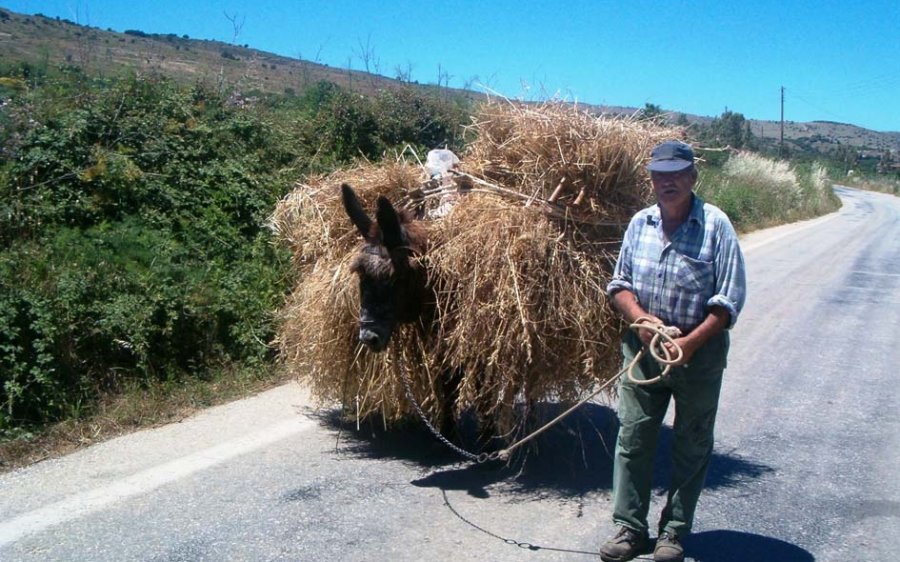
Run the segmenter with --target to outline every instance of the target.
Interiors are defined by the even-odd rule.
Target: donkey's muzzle
[[[359,340],[370,349],[375,352],[382,352],[386,347],[390,337],[390,333],[379,329],[365,326],[361,326],[359,333]]]

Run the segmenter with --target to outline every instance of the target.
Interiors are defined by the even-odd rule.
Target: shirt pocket
[[[714,264],[710,261],[699,260],[678,254],[677,262],[676,281],[677,285],[682,289],[694,292],[708,291],[712,291],[714,287]]]

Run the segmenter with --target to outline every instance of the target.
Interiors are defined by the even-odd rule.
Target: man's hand
[[[701,324],[686,336],[674,338],[674,342],[682,348],[683,356],[675,365],[683,365],[689,363],[695,352],[703,346],[710,338],[724,330],[728,326],[730,319],[729,313],[723,307],[713,306],[707,316]],[[667,345],[672,357],[676,356],[673,348],[667,342]]]
[[[681,366],[688,363],[698,348],[698,346],[695,339],[686,337],[673,338],[674,343],[678,345],[682,351],[682,357],[676,362],[671,365],[675,366]],[[669,352],[670,357],[674,358],[677,357],[677,352],[672,342],[667,341],[662,344]]]
[[[629,290],[624,289],[618,291],[612,295],[612,303],[629,325],[630,324],[638,323],[663,324],[660,319],[648,313],[640,306],[634,293]],[[640,339],[645,345],[648,345],[654,334],[651,330],[640,329],[637,331]]]
[[[663,322],[657,317],[649,315],[644,315],[634,321],[639,325],[656,326],[662,326]],[[652,339],[657,333],[651,329],[645,329],[641,327],[637,331],[639,338],[645,346],[649,346]]]

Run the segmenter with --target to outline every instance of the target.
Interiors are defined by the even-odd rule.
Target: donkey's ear
[[[383,237],[383,242],[388,249],[392,249],[404,245],[404,235],[401,227],[399,215],[387,198],[380,196],[377,201],[377,205],[376,218]]]
[[[372,221],[363,208],[357,196],[353,190],[348,184],[344,183],[341,187],[344,209],[351,220],[364,238],[370,236]]]

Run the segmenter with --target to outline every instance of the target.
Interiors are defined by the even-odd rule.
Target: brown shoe
[[[648,549],[649,543],[649,537],[646,531],[639,532],[624,526],[621,526],[615,535],[604,544],[602,546],[600,550],[600,557],[603,562],[625,562],[634,558]]]
[[[658,537],[654,551],[654,562],[682,562],[684,559],[684,550],[679,538],[676,534],[664,530]]]

